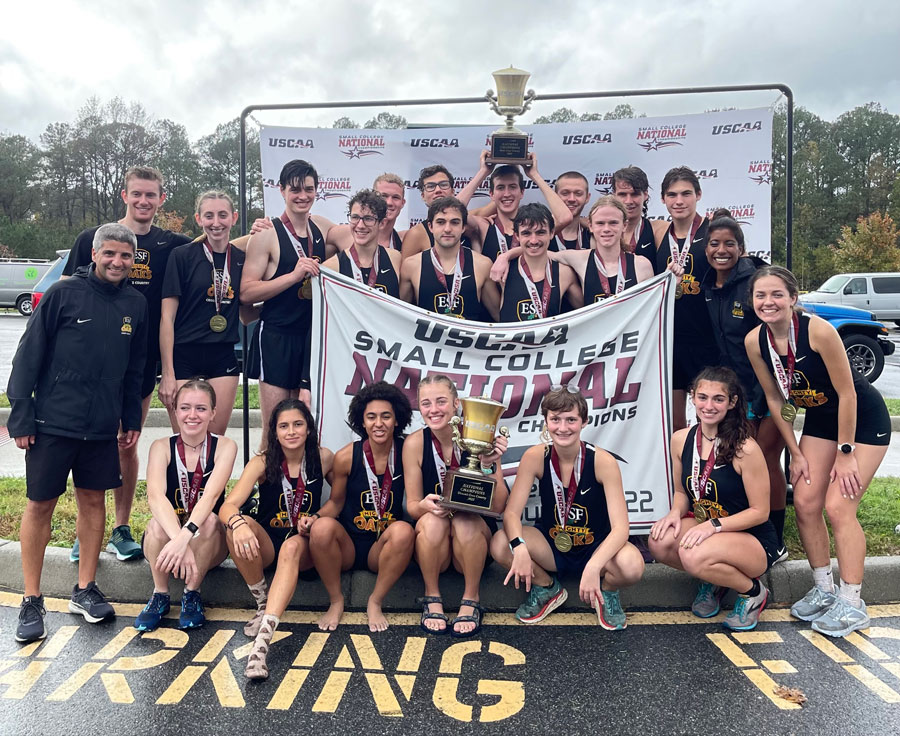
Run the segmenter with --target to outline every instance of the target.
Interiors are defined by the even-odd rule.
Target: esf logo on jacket
[[[131,335],[133,330],[131,322],[132,318],[129,316],[125,316],[123,319],[123,323],[121,329],[121,334],[126,335]]]

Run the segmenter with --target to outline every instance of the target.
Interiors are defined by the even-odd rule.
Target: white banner
[[[559,174],[575,169],[588,178],[593,198],[612,192],[612,175],[617,169],[634,164],[646,172],[650,183],[649,217],[656,219],[669,219],[660,197],[661,179],[670,168],[685,165],[695,170],[702,188],[701,215],[726,206],[743,226],[749,253],[770,259],[772,109],[760,108],[665,117],[525,126],[542,175],[552,184]],[[494,126],[385,130],[353,130],[262,126],[260,136],[266,215],[280,215],[285,206],[278,189],[279,172],[285,163],[298,157],[313,163],[320,175],[319,192],[314,212],[337,222],[345,222],[348,199],[359,189],[372,186],[375,178],[386,171],[398,174],[406,183],[407,206],[398,219],[398,230],[425,219],[426,208],[415,185],[419,171],[425,166],[441,163],[454,174],[456,192],[466,185],[477,170],[480,152],[485,149]],[[489,202],[486,183],[471,200],[472,209]],[[542,199],[534,184],[526,179],[526,202]]]
[[[578,387],[587,399],[590,419],[582,437],[618,457],[633,531],[644,531],[671,508],[672,489],[669,442],[671,324],[674,293],[672,275],[661,275],[625,291],[621,295],[562,316],[517,324],[494,324],[466,322],[422,310],[325,269],[315,282],[313,308],[312,368],[316,390],[313,401],[323,445],[335,451],[356,438],[345,424],[348,401],[365,385],[383,379],[404,391],[415,409],[419,378],[432,373],[445,373],[456,383],[461,397],[486,395],[508,406],[500,421],[511,432],[510,445],[503,464],[511,486],[516,464],[527,447],[538,443],[543,422],[539,403],[554,384]],[[534,489],[525,517],[534,521],[537,498]],[[416,412],[412,430],[423,425]]]

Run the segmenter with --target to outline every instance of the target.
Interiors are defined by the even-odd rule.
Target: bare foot
[[[381,608],[381,603],[374,602],[370,597],[367,606],[367,614],[368,624],[370,632],[381,632],[386,630],[389,626],[388,622]]]
[[[328,609],[319,620],[318,625],[319,629],[323,631],[334,631],[340,622],[344,609],[344,602],[342,598],[341,600],[331,603]]]
[[[438,632],[442,632],[446,630],[447,626],[447,622],[445,619],[433,618],[428,618],[424,620],[424,625],[429,631]],[[434,603],[428,603],[427,606],[429,613],[444,613],[443,604],[435,601]]]

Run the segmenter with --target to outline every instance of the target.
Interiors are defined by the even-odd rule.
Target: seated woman
[[[381,608],[384,597],[410,563],[415,543],[415,533],[411,525],[402,519],[404,507],[404,485],[402,461],[403,435],[411,420],[412,411],[407,397],[393,385],[382,381],[365,386],[351,401],[348,412],[348,424],[362,439],[347,445],[335,454],[331,496],[323,506],[310,534],[310,551],[317,571],[330,596],[331,606],[318,622],[321,630],[335,630],[345,608],[341,584],[341,571],[351,569],[370,570],[378,575],[367,605],[367,615],[370,631],[383,631],[389,627]]]
[[[588,419],[588,407],[582,394],[565,386],[548,392],[540,406],[545,420],[546,442],[529,448],[522,456],[503,519],[503,529],[495,534],[490,548],[494,559],[509,571],[503,584],[513,579],[516,589],[522,581],[529,595],[515,614],[521,623],[538,623],[567,599],[567,592],[558,579],[573,574],[580,576],[579,594],[582,600],[596,609],[600,625],[607,630],[625,629],[627,620],[617,591],[640,581],[644,568],[643,558],[637,548],[628,542],[629,528],[626,503],[618,464],[612,455],[581,440],[581,433]],[[539,515],[533,527],[523,525],[521,520],[532,486],[538,481],[540,500]]]
[[[439,575],[452,564],[464,577],[464,591],[458,614],[450,626],[453,637],[472,636],[480,631],[483,609],[479,603],[481,578],[493,529],[485,517],[470,512],[453,512],[440,504],[446,470],[459,467],[462,458],[452,439],[451,417],[456,416],[460,405],[456,387],[446,375],[434,374],[421,379],[418,388],[418,407],[426,426],[410,435],[403,445],[403,463],[408,514],[416,521],[416,557],[422,573],[425,589],[420,625],[428,633],[443,634],[448,631],[439,585]],[[501,435],[494,438],[494,451],[480,457],[483,472],[496,480],[492,510],[500,514],[506,503],[508,491],[503,480],[499,462],[507,446],[507,439]]]
[[[671,511],[652,526],[649,542],[650,550],[658,561],[689,573],[708,584],[734,589],[739,593],[732,612],[724,621],[724,627],[738,631],[755,629],[769,593],[759,578],[778,557],[778,543],[774,527],[769,520],[769,497],[768,474],[762,451],[752,436],[752,428],[747,418],[747,405],[738,377],[729,367],[707,367],[692,381],[691,394],[699,424],[676,431],[671,440],[675,493]],[[714,609],[694,610],[695,615],[705,618],[718,614],[718,597]]]
[[[151,599],[135,620],[134,627],[142,631],[153,631],[170,609],[169,574],[185,580],[179,628],[186,629],[202,627],[205,620],[199,588],[208,570],[220,564],[227,555],[223,529],[216,516],[225,485],[231,475],[237,449],[234,441],[209,433],[209,427],[216,414],[216,393],[208,381],[192,379],[180,386],[174,398],[175,415],[181,432],[168,438],[155,440],[150,448],[147,472],[147,496],[152,517],[147,526],[142,542],[144,554],[150,565],[154,588]]]
[[[299,573],[314,566],[309,551],[309,530],[319,515],[323,478],[331,481],[333,454],[329,449],[319,447],[315,421],[305,404],[301,400],[288,398],[275,406],[268,424],[266,450],[250,460],[237,483],[222,505],[219,515],[227,527],[226,535],[228,547],[257,604],[257,611],[245,627],[244,633],[255,638],[244,675],[252,679],[266,679],[268,675],[266,660],[269,644],[283,613],[296,590]],[[259,485],[259,501],[255,519],[241,512],[241,508],[252,495],[255,483]],[[271,587],[267,587],[263,571],[277,559],[277,565]]]

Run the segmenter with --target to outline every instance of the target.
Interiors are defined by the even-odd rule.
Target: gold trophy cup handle
[[[461,422],[461,418],[458,416],[454,416],[449,420],[449,424],[452,429],[452,442],[461,448],[461,435],[459,430],[459,426]]]

